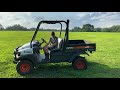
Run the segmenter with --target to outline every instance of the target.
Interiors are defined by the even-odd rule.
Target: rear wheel
[[[73,61],[72,64],[73,68],[77,70],[83,70],[87,69],[87,64],[86,59],[78,57],[78,58]]]
[[[34,68],[32,62],[25,60],[18,62],[16,68],[17,72],[21,75],[31,74],[30,73],[32,72]]]

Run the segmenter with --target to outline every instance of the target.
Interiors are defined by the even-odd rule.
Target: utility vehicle
[[[18,47],[15,49],[14,50],[14,63],[17,64],[16,67],[17,72],[21,75],[25,75],[30,73],[41,64],[50,63],[54,63],[67,62],[72,63],[73,68],[79,70],[83,70],[87,69],[87,63],[85,57],[80,56],[81,54],[85,54],[90,55],[87,52],[93,53],[91,52],[96,51],[96,43],[89,43],[88,41],[82,40],[69,40],[69,20],[65,21],[62,20],[56,21],[42,20],[44,21],[40,21],[33,35],[32,40],[28,43]],[[35,40],[36,36],[39,30],[40,34],[45,33],[41,31],[40,32],[39,28],[41,24],[45,24],[43,23],[48,24],[55,24],[59,23],[61,25],[60,36],[59,38],[58,36],[58,47],[55,49],[49,50],[49,61],[46,62],[45,58],[45,54],[41,54],[41,52],[40,51],[44,48],[41,45],[44,43],[46,43],[46,40],[42,39],[44,38],[41,38],[42,42]],[[62,23],[65,23],[66,26],[64,38],[61,38],[61,34],[63,30],[62,29]]]

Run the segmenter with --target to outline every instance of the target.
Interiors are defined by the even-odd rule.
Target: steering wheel
[[[44,42],[47,43],[45,39],[41,38],[43,44]]]

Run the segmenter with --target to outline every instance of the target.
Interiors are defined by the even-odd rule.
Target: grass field
[[[16,71],[16,66],[17,65],[13,64],[13,50],[18,46],[26,43],[30,41],[33,34],[33,32],[26,31],[1,31],[0,34],[0,78],[120,78],[120,33],[115,33],[97,32],[89,32],[91,33],[83,32],[70,32],[70,39],[82,39],[87,40],[93,42],[95,42],[97,46],[97,51],[92,54],[89,56],[85,55],[87,59],[88,63],[88,69],[84,71],[80,71],[76,70],[73,69],[71,63],[67,63],[47,64],[42,65],[31,74],[29,75],[24,76],[20,76]],[[39,33],[37,39],[40,40],[40,37],[45,37],[46,41],[49,36],[50,32],[43,32],[41,33],[43,34]]]

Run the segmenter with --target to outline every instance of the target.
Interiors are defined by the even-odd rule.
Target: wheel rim
[[[22,63],[24,64],[21,64],[20,69],[20,71],[24,73],[29,71],[30,69],[30,65],[26,63]]]
[[[77,68],[79,69],[83,69],[85,67],[85,63],[82,61],[78,61],[76,64]]]

